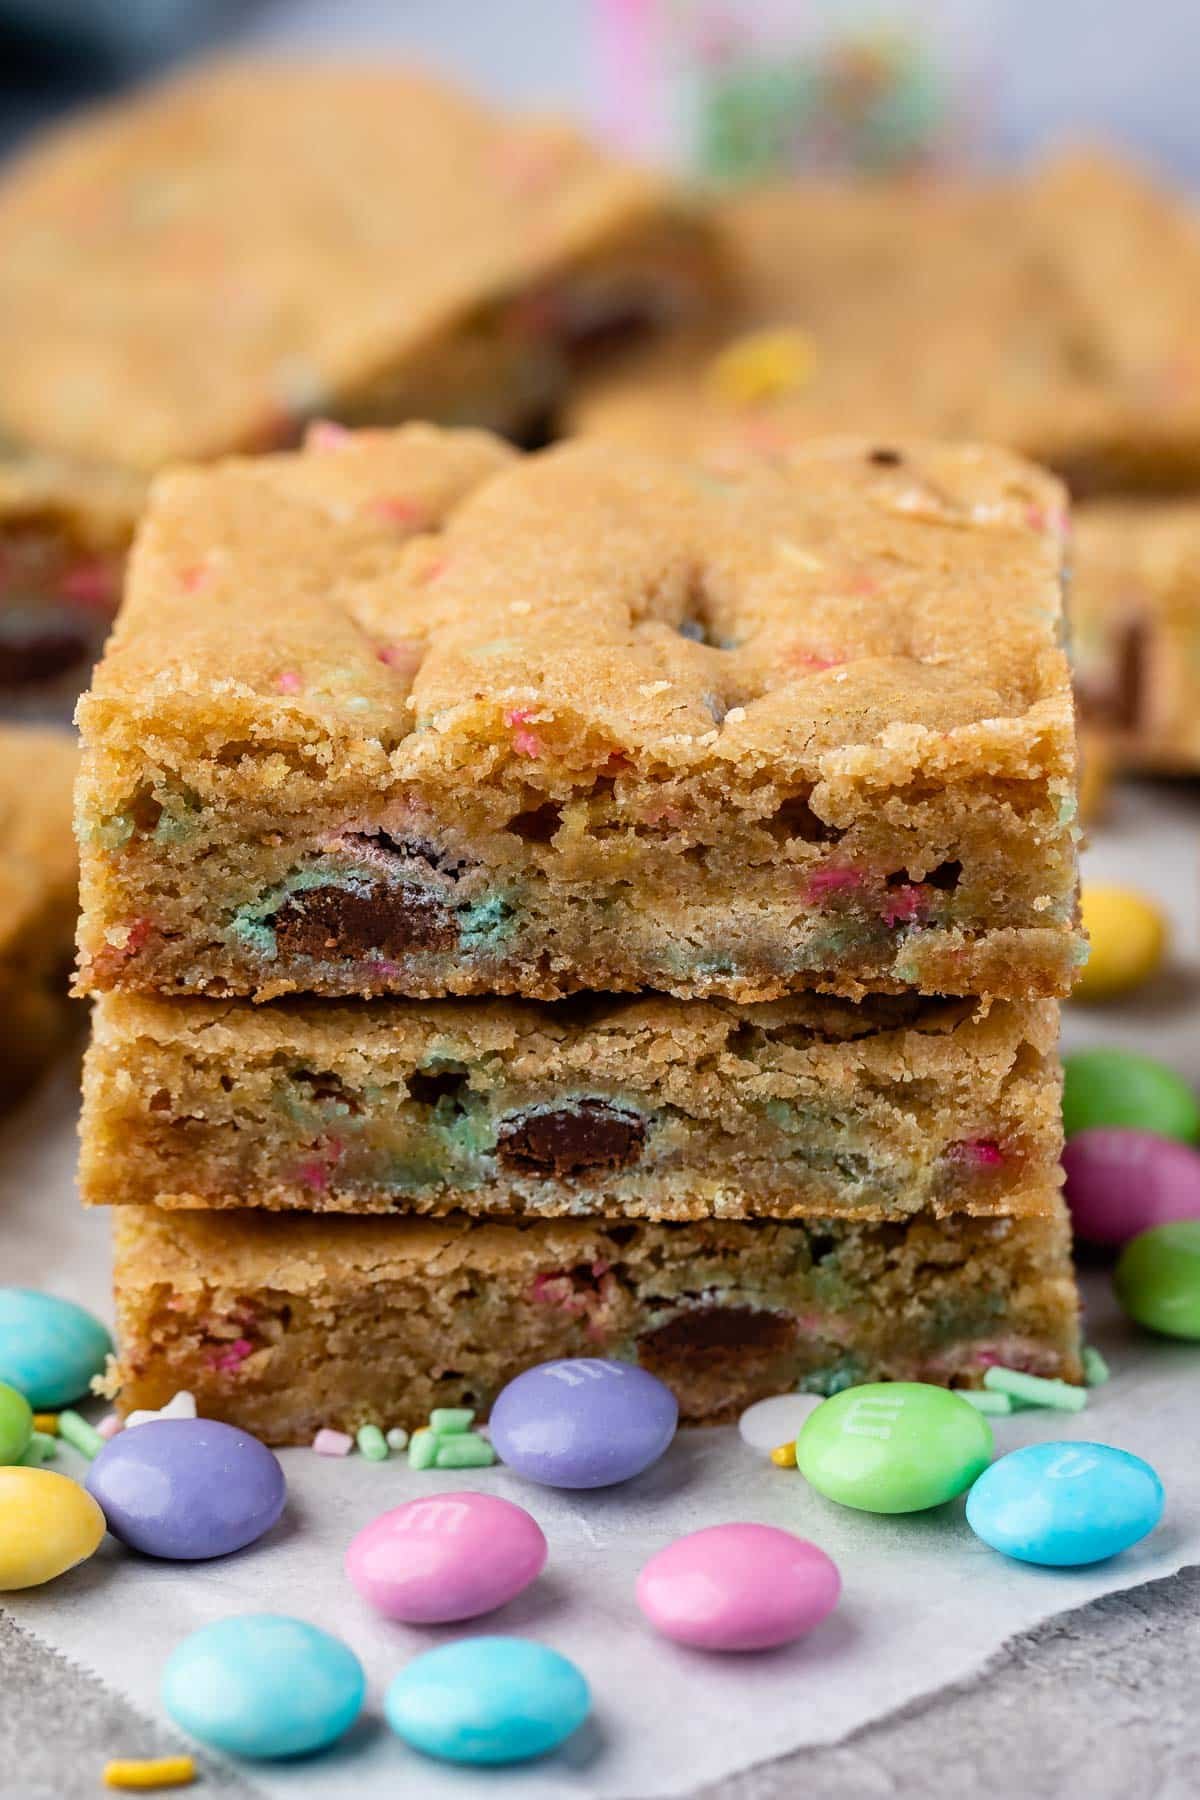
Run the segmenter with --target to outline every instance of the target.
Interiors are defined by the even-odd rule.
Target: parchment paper
[[[827,1743],[913,1699],[977,1673],[1011,1636],[1058,1612],[1200,1561],[1200,1348],[1150,1341],[1127,1328],[1113,1307],[1104,1270],[1085,1272],[1090,1335],[1115,1373],[1081,1415],[1026,1413],[994,1421],[998,1452],[1044,1438],[1101,1439],[1143,1455],[1160,1470],[1169,1496],[1163,1526],[1140,1547],[1092,1570],[1044,1571],[1002,1560],[969,1533],[958,1501],[933,1513],[891,1519],[866,1517],[833,1506],[747,1448],[734,1431],[683,1433],[658,1467],[620,1489],[568,1496],[527,1486],[503,1470],[414,1474],[401,1458],[379,1465],[284,1452],[290,1499],[284,1521],[256,1547],[215,1564],[175,1565],[134,1558],[109,1541],[93,1561],[50,1586],[4,1598],[17,1620],[155,1713],[161,1664],[186,1631],[237,1610],[291,1611],[343,1636],[363,1659],[371,1682],[368,1715],[338,1750],[294,1765],[255,1766],[253,1778],[266,1795],[334,1795],[352,1788],[359,1799],[476,1794],[494,1786],[511,1800],[567,1794],[629,1800],[674,1795],[808,1744]],[[403,1661],[429,1645],[478,1630],[534,1635],[575,1659],[594,1687],[594,1718],[564,1751],[534,1767],[484,1772],[439,1766],[408,1750],[380,1724],[382,1691]],[[634,1606],[633,1579],[646,1556],[683,1531],[738,1518],[779,1524],[813,1538],[838,1561],[845,1587],[840,1609],[799,1646],[751,1657],[721,1658],[683,1650],[655,1637]],[[509,1495],[536,1514],[551,1544],[549,1567],[532,1589],[503,1611],[472,1625],[416,1631],[375,1618],[345,1581],[340,1564],[349,1537],[378,1512],[417,1495],[474,1486]],[[1091,872],[1158,892],[1176,919],[1180,948],[1171,974],[1135,1007],[1070,1015],[1070,1042],[1124,1042],[1162,1056],[1200,1080],[1195,924],[1195,796],[1130,790],[1090,858]],[[0,1135],[0,1278],[52,1288],[107,1312],[107,1220],[78,1211],[72,1193],[74,1076],[63,1068]],[[82,1472],[82,1462],[65,1446],[56,1467]]]

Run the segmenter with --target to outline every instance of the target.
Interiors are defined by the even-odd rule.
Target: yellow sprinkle
[[[802,330],[780,328],[754,332],[731,343],[712,360],[708,373],[710,385],[719,399],[734,405],[751,405],[799,390],[811,380],[817,364],[817,353],[812,339]]]
[[[783,1468],[794,1468],[796,1464],[796,1449],[794,1440],[778,1446],[770,1452],[771,1461],[777,1466]]]
[[[108,1788],[138,1790],[187,1785],[196,1780],[196,1767],[193,1757],[186,1755],[146,1760],[124,1759],[107,1762],[103,1772],[104,1783]]]
[[[1081,897],[1082,923],[1090,941],[1089,957],[1076,982],[1072,997],[1091,1002],[1108,1001],[1141,985],[1157,972],[1163,960],[1168,938],[1166,922],[1158,907],[1138,891],[1121,887],[1085,884]]]
[[[34,1413],[33,1418],[33,1428],[37,1431],[48,1435],[57,1436],[59,1432],[58,1413]]]

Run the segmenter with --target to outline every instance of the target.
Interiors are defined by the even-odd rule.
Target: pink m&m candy
[[[346,1573],[361,1595],[387,1617],[413,1624],[451,1622],[475,1617],[505,1604],[532,1582],[546,1563],[546,1539],[534,1518],[523,1508],[497,1496],[463,1490],[419,1499],[384,1513],[362,1529],[349,1544],[345,1560]]]
[[[1200,1219],[1200,1152],[1180,1142],[1134,1128],[1097,1126],[1077,1132],[1068,1142],[1063,1153],[1067,1199],[1077,1236],[1095,1244],[1120,1245],[1153,1226],[1181,1220]]]
[[[709,1650],[744,1651],[774,1647],[792,1641],[819,1623],[836,1606],[841,1584],[835,1564],[819,1547],[783,1529],[745,1522],[708,1527],[680,1538],[650,1559],[639,1575],[636,1592],[641,1609],[660,1632],[682,1643]]]

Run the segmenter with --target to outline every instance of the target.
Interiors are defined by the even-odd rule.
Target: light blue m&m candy
[[[72,1302],[31,1289],[0,1286],[0,1380],[19,1390],[34,1409],[58,1409],[86,1396],[92,1378],[102,1371],[113,1344],[107,1330],[94,1316]]]
[[[1060,1441],[1023,1447],[1000,1458],[977,1479],[968,1496],[965,1515],[972,1529],[989,1546],[1015,1559],[1048,1566],[1077,1566],[1098,1562],[1129,1548],[1153,1530],[1161,1518],[1164,1501],[1162,1485],[1154,1469],[1142,1459],[1121,1449],[1097,1443]]]
[[[180,1643],[166,1662],[161,1685],[162,1702],[170,1717],[191,1736],[231,1754],[255,1759],[282,1759],[306,1754],[331,1744],[351,1726],[362,1709],[366,1678],[357,1657],[341,1640],[299,1619],[270,1613],[225,1617],[197,1630]]]
[[[459,1763],[489,1765],[511,1763],[542,1755],[560,1745],[584,1722],[590,1707],[589,1685],[574,1664],[550,1648],[530,1640],[500,1636],[481,1636],[445,1644],[416,1657],[395,1676],[384,1699],[388,1724],[405,1742],[428,1755]]]

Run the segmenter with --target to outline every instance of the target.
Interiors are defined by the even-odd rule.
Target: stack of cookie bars
[[[1076,965],[1075,746],[1068,670],[1060,643],[1065,500],[1055,480],[1005,452],[922,443],[822,440],[724,474],[583,441],[522,457],[486,435],[415,426],[392,432],[314,431],[305,450],[170,472],[154,485],[116,631],[81,710],[82,987],[97,999],[85,1087],[82,1178],[86,1201],[114,1204],[122,1408],[155,1406],[186,1386],[202,1410],[283,1444],[370,1421],[414,1425],[440,1404],[486,1408],[502,1383],[533,1361],[576,1353],[634,1358],[674,1387],[686,1420],[721,1421],[761,1395],[894,1376],[973,1386],[994,1362],[1078,1380],[1078,1319],[1059,1184],[1058,1004]]]

